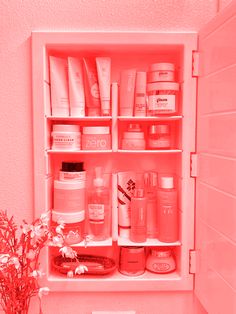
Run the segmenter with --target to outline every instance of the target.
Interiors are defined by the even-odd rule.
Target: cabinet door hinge
[[[194,77],[198,77],[199,75],[199,52],[197,51],[193,51],[192,58],[192,76]]]
[[[189,273],[191,274],[195,274],[196,272],[196,251],[194,250],[190,250],[189,255]]]
[[[191,153],[190,158],[190,177],[195,178],[197,177],[197,173],[198,169],[197,167],[198,159],[198,155],[195,153]]]

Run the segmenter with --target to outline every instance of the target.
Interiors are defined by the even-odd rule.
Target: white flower
[[[39,289],[38,294],[39,298],[42,298],[43,295],[48,295],[48,294],[50,290],[48,287],[43,287]]]
[[[50,219],[50,212],[48,211],[46,212],[42,214],[41,213],[40,220],[42,223],[42,225],[47,226]]]
[[[31,277],[38,278],[42,278],[44,274],[45,275],[46,274],[39,270],[35,270],[31,273]]]
[[[64,242],[64,240],[62,236],[60,235],[56,236],[52,238],[53,245],[60,247],[62,247],[62,246]]]
[[[67,272],[67,277],[69,278],[73,278],[74,275],[72,270],[71,270]]]
[[[73,248],[65,246],[63,247],[59,250],[59,253],[60,251],[63,257],[72,258],[72,259],[76,257],[77,256],[77,252],[72,249]]]
[[[36,255],[34,250],[30,249],[28,253],[26,254],[26,258],[32,260],[34,260],[35,256]]]
[[[10,257],[10,255],[8,254],[0,254],[0,264],[6,264],[8,261]]]
[[[82,274],[86,271],[88,271],[88,268],[84,265],[78,265],[80,266],[76,267],[75,272],[75,274]]]
[[[28,224],[24,223],[22,227],[22,231],[25,235],[26,234],[32,230],[32,226]]]
[[[63,233],[64,225],[58,225],[56,228],[56,233],[59,234],[63,235]]]
[[[13,264],[17,270],[18,269],[22,266],[21,265],[18,258],[13,256],[14,257],[11,257],[9,261],[10,261],[10,264]]]

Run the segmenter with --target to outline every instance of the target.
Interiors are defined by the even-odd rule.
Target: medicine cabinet
[[[73,278],[68,278],[55,271],[51,264],[52,257],[56,254],[56,248],[50,247],[46,250],[41,262],[46,270],[46,284],[51,290],[60,291],[107,291],[188,290],[193,290],[193,269],[190,261],[194,247],[195,186],[194,167],[196,112],[196,79],[193,69],[193,55],[197,48],[197,33],[113,32],[106,33],[100,32],[93,33],[87,32],[33,32],[32,37],[33,79],[34,168],[35,215],[38,216],[45,211],[53,209],[53,181],[60,169],[62,161],[83,161],[88,171],[98,165],[103,167],[105,172],[111,174],[112,210],[112,230],[110,239],[105,241],[89,242],[85,249],[83,241],[77,245],[79,253],[111,256],[117,260],[120,246],[134,246],[133,242],[118,236],[117,188],[117,172],[130,170],[137,171],[155,171],[159,173],[175,173],[177,180],[180,229],[179,234],[179,241],[172,243],[163,243],[155,239],[148,239],[145,243],[137,244],[149,248],[155,246],[170,246],[174,252],[177,266],[176,272],[160,275],[145,271],[143,275],[136,277],[123,276],[118,270],[108,275],[100,276],[77,276]],[[180,104],[178,114],[170,116],[144,117],[124,117],[118,115],[118,104],[116,99],[112,99],[112,115],[107,117],[62,117],[52,116],[50,102],[49,59],[50,55],[57,56],[64,56],[89,57],[106,56],[111,57],[111,82],[119,82],[120,71],[129,68],[136,68],[146,71],[149,64],[160,62],[170,62],[175,64],[177,71],[177,80],[180,84]],[[61,123],[77,124],[81,126],[109,126],[111,130],[112,145],[111,150],[91,151],[80,150],[72,152],[68,152],[51,149],[51,137],[52,125]],[[122,134],[129,123],[140,123],[145,130],[149,125],[161,121],[170,124],[172,148],[168,150],[142,150],[136,151],[122,150],[121,141]]]

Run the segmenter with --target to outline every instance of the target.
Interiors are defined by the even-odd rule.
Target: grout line
[[[223,159],[231,161],[236,161],[236,157],[232,157],[223,155],[220,155],[215,153],[203,152],[199,152],[198,154],[199,156],[204,155],[208,157],[219,158],[219,159]]]
[[[202,80],[203,79],[219,74],[222,72],[224,72],[224,71],[235,67],[236,65],[236,63],[235,63],[222,67],[221,68],[209,73],[202,77]],[[200,78],[201,80],[201,77],[199,77]]]
[[[223,116],[232,115],[236,114],[236,111],[217,111],[219,112],[215,112],[207,113],[199,115],[199,117],[204,117],[202,118],[208,117]]]
[[[199,218],[202,223],[207,227],[216,233],[218,233],[216,234],[223,238],[232,245],[235,246],[236,246],[236,241],[230,238],[226,235],[217,229],[210,225],[204,220],[201,218]]]
[[[211,185],[203,181],[199,180],[198,183],[203,185],[217,192],[222,193],[222,194],[231,198],[236,199],[236,195],[226,192]]]

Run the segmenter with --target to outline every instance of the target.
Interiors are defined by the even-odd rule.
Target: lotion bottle
[[[159,187],[157,191],[157,197],[158,209],[157,213],[158,229],[158,239],[163,242],[173,242],[178,241],[178,222],[177,199],[177,191],[174,187],[174,178],[171,176],[165,176],[160,178]]]
[[[134,192],[134,196],[131,199],[131,229],[130,240],[134,242],[145,242],[147,238],[147,212],[146,208],[147,200],[145,196],[144,195],[144,189],[140,188],[136,188]]]
[[[104,179],[102,173],[102,167],[95,167],[95,177],[93,180],[93,185],[92,189],[88,193],[88,212],[89,226],[90,232],[92,236],[94,241],[100,241],[108,239],[110,235],[110,193],[109,189],[105,187]]]

